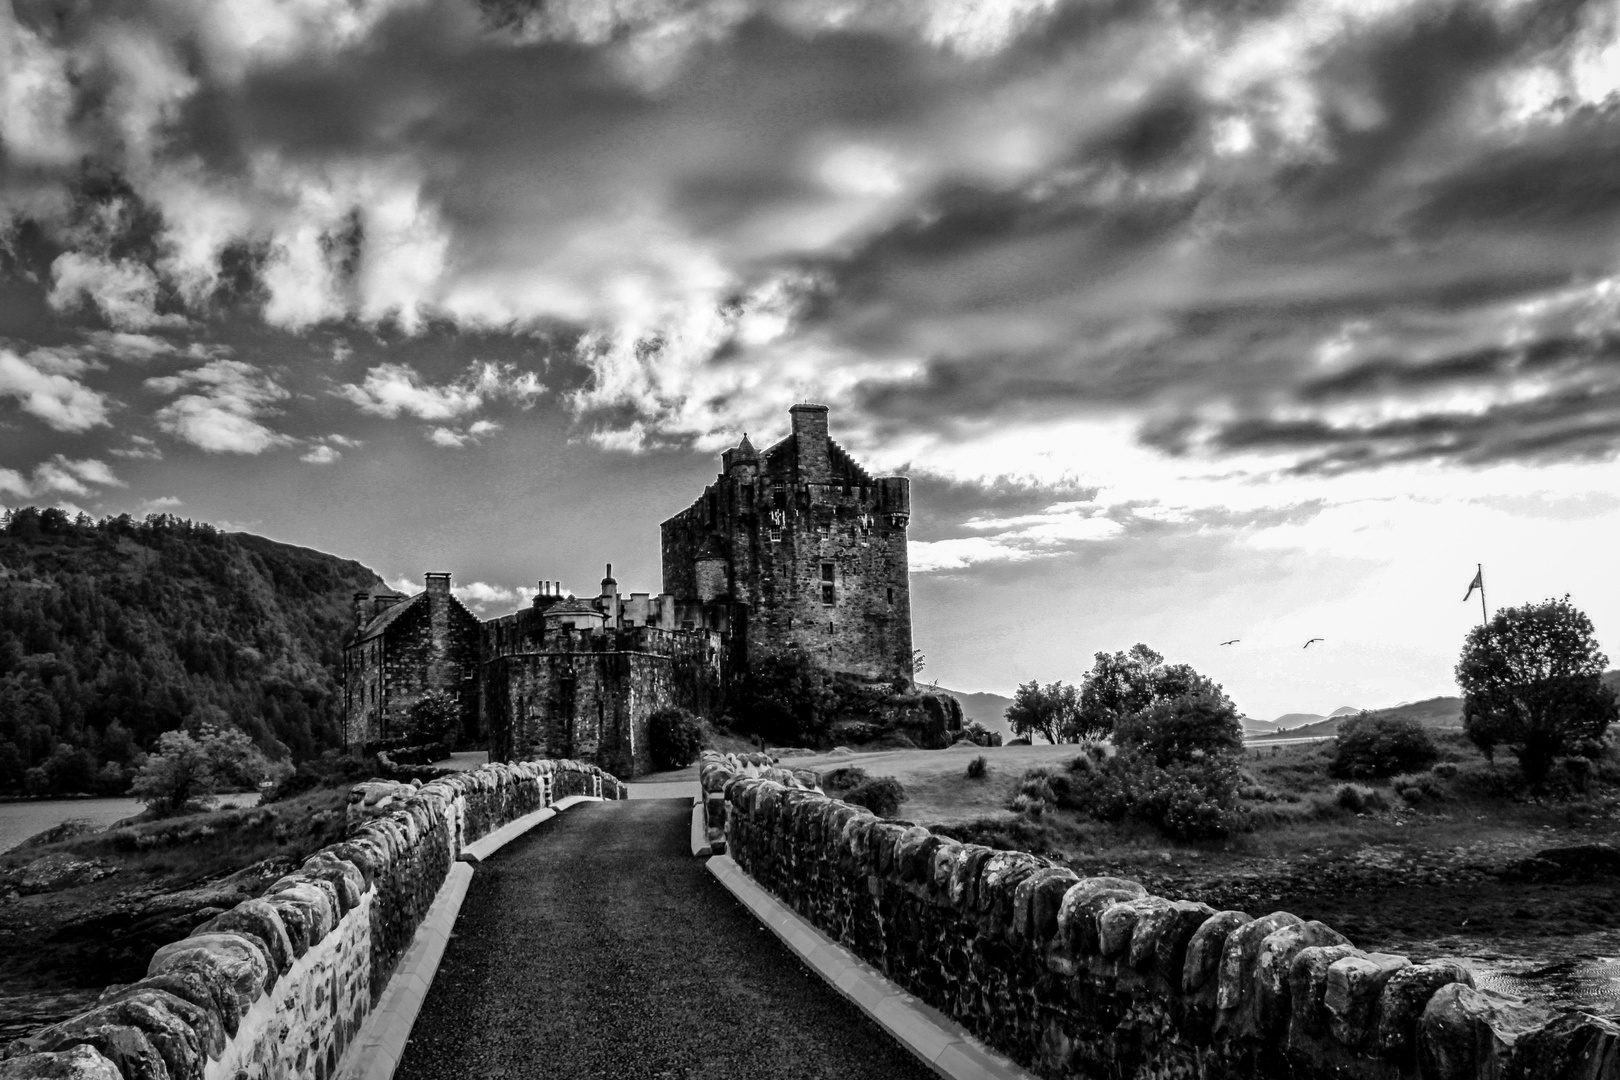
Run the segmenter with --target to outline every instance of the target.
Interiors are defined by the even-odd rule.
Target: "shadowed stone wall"
[[[348,839],[322,849],[256,899],[245,901],[153,954],[147,977],[129,986],[110,988],[95,1009],[9,1044],[0,1063],[0,1080],[282,1080],[288,1078],[328,1079],[381,993],[463,848],[491,831],[570,795],[625,799],[626,786],[600,769],[571,760],[492,765],[420,785],[386,781],[364,782],[350,793]]]
[[[877,820],[870,811],[768,779],[722,775],[723,765],[706,761],[705,792],[722,781],[727,852],[744,871],[818,928],[1002,1052],[1047,1078],[1366,1078],[1370,1080],[1614,1080],[1620,1076],[1620,1024],[1590,1014],[1550,1010],[1472,986],[1467,970],[1444,962],[1413,964],[1404,957],[1365,952],[1329,927],[1282,911],[1260,916],[1147,895],[1139,883],[1115,878],[1085,878],[1034,855],[959,843],[906,823]]]

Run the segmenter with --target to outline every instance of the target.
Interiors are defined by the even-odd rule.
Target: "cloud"
[[[53,286],[47,298],[52,308],[68,313],[87,300],[114,326],[122,330],[137,330],[160,325],[184,325],[185,317],[175,314],[160,314],[156,311],[159,289],[158,277],[149,267],[131,260],[112,260],[75,252],[65,252],[52,263]]]
[[[172,496],[163,496],[144,501],[144,505],[153,510],[164,510],[176,508],[185,504],[180,498]]]
[[[425,383],[413,368],[405,364],[385,363],[370,368],[362,384],[345,384],[336,392],[368,413],[391,418],[406,414],[425,420],[452,420],[477,410],[492,400],[505,400],[527,409],[543,394],[545,389],[533,372],[519,370],[509,364],[473,363],[462,378],[440,387]]]
[[[426,437],[436,445],[448,448],[458,448],[481,441],[483,437],[500,430],[502,425],[493,421],[481,420],[471,424],[463,432],[441,426],[430,429]]]
[[[116,331],[90,331],[86,336],[89,347],[99,353],[127,362],[143,362],[162,356],[171,355],[177,351],[174,345],[166,339],[151,335]]]
[[[83,364],[52,350],[37,350],[26,358],[8,349],[0,348],[0,396],[15,399],[24,411],[39,418],[59,432],[80,432],[108,424],[108,399],[103,395],[63,372],[83,370]]]
[[[132,459],[162,460],[163,454],[153,439],[138,435],[131,435],[129,447],[110,449],[110,453],[115,456]]]
[[[31,478],[25,478],[23,474],[13,469],[0,469],[0,489],[21,498],[60,494],[86,497],[93,494],[92,487],[125,486],[104,462],[94,458],[70,459],[62,454],[57,454],[35,467]]]
[[[530,603],[538,590],[533,587],[523,587],[515,589],[483,582],[473,582],[464,586],[453,586],[451,592],[471,608],[481,613],[495,607],[512,607]]]
[[[341,458],[341,453],[333,447],[328,445],[319,445],[300,456],[300,460],[307,463],[321,465],[333,463]]]
[[[268,374],[243,361],[223,359],[175,375],[148,379],[145,386],[166,394],[180,394],[155,414],[160,428],[210,453],[232,453],[254,455],[293,441],[260,422],[261,417],[274,411],[277,403],[289,397],[288,392]]]

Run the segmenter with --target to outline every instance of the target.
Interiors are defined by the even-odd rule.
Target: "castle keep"
[[[827,407],[801,404],[791,410],[792,433],[761,452],[745,439],[722,455],[721,473],[691,506],[661,524],[663,594],[620,593],[610,566],[595,597],[568,596],[555,581],[543,581],[530,608],[481,622],[451,594],[449,574],[427,573],[425,590],[415,596],[356,594],[356,632],[345,649],[345,744],[356,748],[406,736],[412,707],[432,692],[454,696],[464,742],[487,742],[493,761],[549,757],[590,761],[624,778],[648,771],[647,717],[662,707],[676,706],[711,715],[725,705],[727,686],[755,656],[800,649],[825,669],[873,682],[910,682],[912,654],[906,541],[910,482],[904,477],[872,478],[829,437]]]

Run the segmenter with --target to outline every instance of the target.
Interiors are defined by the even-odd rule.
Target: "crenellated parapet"
[[[841,944],[1002,1052],[1046,1077],[1364,1078],[1368,1080],[1597,1080],[1620,1075],[1620,1024],[1592,1014],[1551,1010],[1473,986],[1469,972],[1450,962],[1413,963],[1402,956],[1363,951],[1330,927],[1282,911],[1259,916],[1150,895],[1134,880],[1086,877],[1038,856],[962,843],[798,787],[736,773],[723,781],[726,852],[752,878]],[[722,767],[705,762],[707,777],[719,781]]]

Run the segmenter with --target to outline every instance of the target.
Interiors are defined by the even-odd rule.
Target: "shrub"
[[[1432,774],[1425,772],[1394,777],[1391,783],[1393,790],[1409,805],[1418,805],[1426,801],[1441,801],[1444,797],[1444,792],[1440,784]]]
[[[1162,769],[1176,764],[1235,755],[1242,752],[1242,728],[1234,704],[1216,687],[1161,700],[1139,712],[1120,718],[1114,725],[1114,740],[1120,748],[1134,750],[1150,758]]]
[[[676,769],[684,767],[696,759],[702,748],[703,740],[701,725],[691,713],[679,708],[665,708],[652,713],[648,719],[649,754],[656,770]]]
[[[436,690],[426,693],[409,707],[406,720],[407,742],[412,745],[452,744],[459,733],[460,721],[460,709],[456,695],[448,691]]]
[[[880,818],[892,818],[898,813],[899,805],[906,797],[902,784],[897,778],[890,776],[881,776],[864,780],[843,795],[843,801],[868,808]]]
[[[981,779],[986,775],[988,764],[984,755],[977,755],[968,763],[965,776],[969,779]]]
[[[846,790],[854,788],[867,780],[869,776],[864,769],[858,766],[843,766],[820,773],[820,782],[823,790]]]
[[[183,731],[170,731],[162,734],[153,753],[149,754],[131,787],[131,795],[147,804],[157,814],[181,813],[189,805],[206,805],[212,802],[217,783],[207,756],[197,741]]]
[[[1335,791],[1334,801],[1338,806],[1353,813],[1365,813],[1387,809],[1388,805],[1382,794],[1376,790],[1359,785],[1345,784]]]
[[[1380,717],[1362,713],[1343,722],[1338,733],[1334,755],[1329,767],[1330,775],[1343,779],[1379,778],[1424,770],[1438,759],[1438,750],[1428,731],[1415,721],[1394,717]]]

